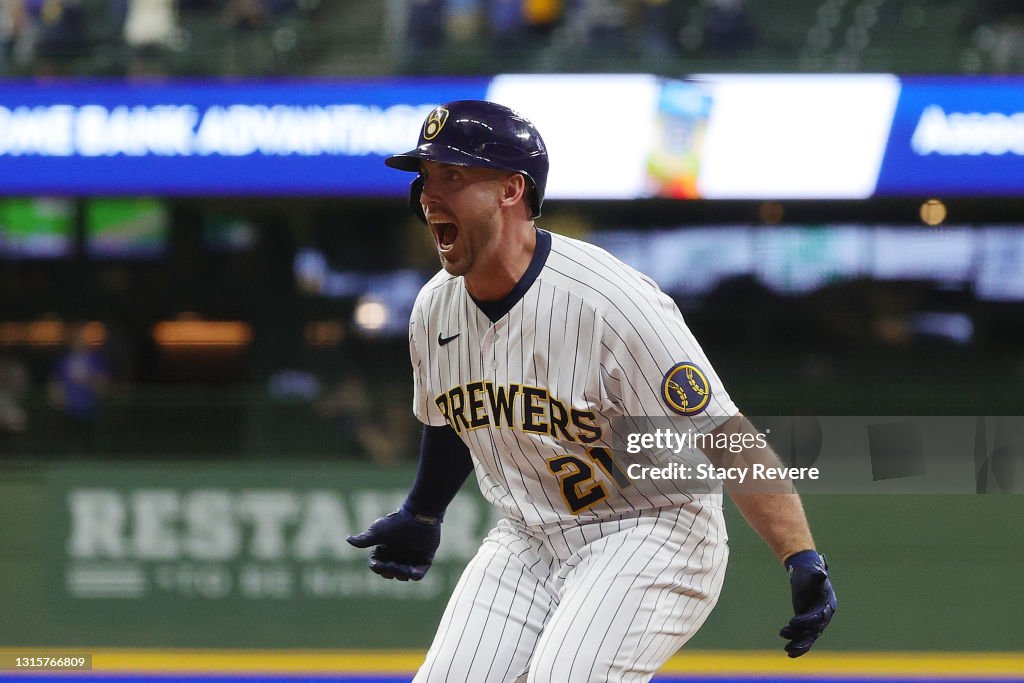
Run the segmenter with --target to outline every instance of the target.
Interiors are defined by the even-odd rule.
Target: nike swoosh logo
[[[459,333],[449,337],[443,337],[439,332],[438,339],[438,343],[440,346],[444,346],[456,339],[461,334]]]

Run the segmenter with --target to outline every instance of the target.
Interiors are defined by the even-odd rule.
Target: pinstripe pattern
[[[689,417],[693,430],[708,431],[738,412],[673,302],[652,281],[595,246],[553,234],[550,251],[537,278],[505,314],[493,321],[470,297],[462,279],[440,272],[420,292],[410,322],[410,353],[413,366],[415,415],[429,425],[451,424],[470,449],[482,494],[507,517],[486,539],[453,594],[417,681],[512,681],[529,673],[529,681],[645,681],[696,631],[718,599],[728,553],[719,493],[695,493],[670,480],[620,488],[588,450],[598,446],[612,452],[612,417],[628,416],[679,417],[661,399],[661,384],[666,371],[682,361],[694,363],[704,371],[713,391],[706,411]],[[437,338],[459,335],[443,347]],[[502,395],[513,405],[503,409]]]
[[[586,524],[567,532],[540,533],[504,519],[487,537],[477,555],[468,565],[446,609],[433,644],[414,683],[515,681],[527,672],[530,683],[621,681],[647,681],[695,633],[719,598],[728,551],[721,511],[703,507],[695,514],[680,508],[645,512],[616,520]]]

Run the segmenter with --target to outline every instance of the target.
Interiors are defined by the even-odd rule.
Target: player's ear
[[[525,197],[527,184],[524,176],[519,173],[514,173],[507,175],[502,186],[501,207],[509,207],[514,205],[521,200],[525,201]]]

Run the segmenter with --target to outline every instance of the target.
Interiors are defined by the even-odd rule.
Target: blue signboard
[[[546,194],[552,198],[646,198],[656,192],[679,197],[695,196],[695,188],[670,192],[651,186],[649,159],[667,159],[675,142],[659,116],[652,76],[561,76],[253,81],[25,81],[0,84],[0,195],[243,196],[405,196],[410,178],[383,165],[385,156],[412,148],[424,116],[437,104],[457,99],[495,99],[527,113],[544,133],[553,164]],[[849,82],[825,76],[794,78],[775,74],[704,80],[714,98],[700,137],[706,137],[698,164],[689,172],[690,184],[732,199],[773,197],[816,198],[958,195],[1024,196],[1024,77],[861,77],[857,112],[829,109],[820,92],[827,85],[849,89]],[[616,164],[604,164],[604,147],[594,143],[608,133],[602,118],[585,114],[608,109],[609,93],[633,92],[629,137]],[[786,160],[791,166],[764,185],[765,174],[744,172],[767,160]],[[759,102],[765,92],[784,93],[767,113],[746,103]],[[750,134],[765,128],[772,135]]]
[[[876,189],[876,195],[972,195],[1011,196],[1024,194],[1024,78],[932,78],[902,78],[902,87]]]
[[[484,99],[490,79],[466,79],[237,82],[172,81],[163,83],[93,82],[12,83],[0,85],[0,191],[4,195],[52,194],[165,195],[315,195],[369,196],[405,194],[410,178],[383,166],[384,156],[414,147],[420,124],[433,106],[453,99]]]

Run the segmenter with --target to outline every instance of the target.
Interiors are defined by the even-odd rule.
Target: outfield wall
[[[271,462],[85,463],[6,463],[0,471],[0,604],[4,604],[0,641],[4,646],[214,648],[416,649],[426,647],[460,571],[495,518],[493,512],[469,486],[449,511],[438,561],[423,583],[409,584],[382,580],[365,569],[365,553],[348,547],[343,537],[397,506],[414,474],[410,468],[383,469],[355,463],[281,460]],[[1017,590],[1024,565],[1024,539],[1018,527],[1024,511],[1024,495],[808,495],[805,501],[819,545],[829,556],[839,597],[839,612],[820,646],[834,650],[1021,651],[1024,640],[1018,617],[1024,610],[1024,594]],[[783,644],[776,634],[789,614],[786,574],[730,505],[727,510],[733,554],[721,602],[691,645],[703,649],[775,649]]]

